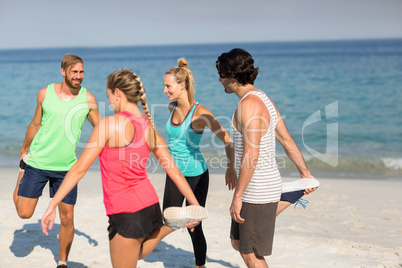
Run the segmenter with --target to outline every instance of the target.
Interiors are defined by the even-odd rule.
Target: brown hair
[[[130,70],[126,69],[120,69],[110,74],[107,78],[107,88],[114,92],[116,88],[120,89],[126,96],[128,101],[132,103],[136,103],[141,100],[142,108],[152,127],[151,136],[151,149],[155,148],[157,135],[156,134],[156,127],[153,120],[151,115],[148,109],[147,101],[145,91],[141,79],[137,74]]]
[[[254,68],[254,61],[250,53],[243,49],[236,48],[226,53],[222,53],[218,58],[216,62],[216,67],[221,78],[233,78],[237,80],[241,85],[245,85],[249,84],[253,85],[258,73],[259,68]]]
[[[191,71],[187,68],[189,64],[185,58],[179,58],[178,61],[178,67],[173,67],[166,72],[165,74],[170,74],[174,75],[175,78],[177,83],[185,82],[185,87],[188,93],[188,98],[190,105],[192,105],[194,101],[195,89],[195,84],[194,78]]]
[[[72,66],[78,63],[79,62],[83,64],[84,64],[83,60],[79,56],[72,54],[68,54],[64,55],[61,61],[61,68],[63,68],[66,72],[68,68],[68,67]]]

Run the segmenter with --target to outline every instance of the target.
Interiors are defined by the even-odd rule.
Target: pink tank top
[[[146,166],[150,152],[144,134],[149,122],[144,115],[140,117],[124,111],[119,113],[125,116],[134,125],[135,131],[133,141],[128,145],[124,147],[113,147],[105,146],[99,156],[100,162],[105,207],[107,215],[122,213],[133,213],[159,202],[157,194],[147,175]]]

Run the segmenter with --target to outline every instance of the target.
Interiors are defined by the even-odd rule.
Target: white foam
[[[397,170],[402,170],[402,158],[394,158],[385,157],[381,158],[382,161],[385,166],[386,167],[390,169]]]

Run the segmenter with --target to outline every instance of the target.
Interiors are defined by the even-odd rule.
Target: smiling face
[[[186,99],[188,98],[186,93],[185,86],[185,82],[183,82],[177,83],[175,76],[172,74],[166,74],[163,79],[164,91],[163,91],[168,97],[170,101],[173,101],[178,99],[181,97],[185,97]]]
[[[65,69],[64,72],[65,81],[68,87],[73,89],[78,90],[81,88],[81,84],[83,80],[84,76],[84,68],[83,63],[79,62],[74,65],[68,67],[66,71]]]

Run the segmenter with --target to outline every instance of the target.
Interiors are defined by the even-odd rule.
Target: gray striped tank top
[[[275,108],[269,98],[262,91],[250,91],[240,101],[250,94],[254,94],[263,100],[270,114],[270,125],[268,131],[261,139],[260,144],[258,161],[252,177],[242,197],[242,201],[247,203],[260,204],[279,202],[282,188],[282,180],[277,165],[275,155],[276,143],[275,134],[275,130],[278,118]],[[241,160],[243,156],[243,136],[233,125],[234,114],[231,123],[235,139],[235,159],[237,176],[239,176],[241,164]]]

